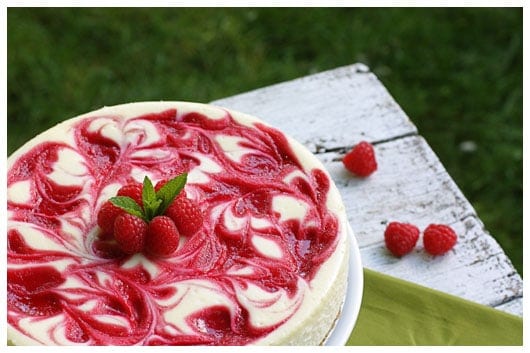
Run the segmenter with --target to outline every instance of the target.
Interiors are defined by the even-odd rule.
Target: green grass
[[[354,62],[364,62],[375,72],[417,126],[475,208],[488,229],[506,251],[517,269],[522,273],[522,11],[518,9],[246,9],[10,9],[8,16],[8,154],[36,134],[64,119],[106,105],[145,100],[188,100],[205,102]],[[465,141],[473,141],[478,148],[473,152],[463,152],[458,146]]]

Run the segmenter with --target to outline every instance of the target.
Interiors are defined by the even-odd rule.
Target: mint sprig
[[[128,213],[141,218],[147,222],[159,215],[163,215],[169,206],[185,186],[187,179],[187,173],[183,173],[168,181],[161,189],[156,192],[151,181],[146,175],[144,179],[142,189],[142,205],[138,205],[132,198],[125,196],[118,196],[110,198],[109,201],[116,206],[122,209]]]
[[[114,197],[112,197],[109,201],[116,206],[122,209],[131,214],[139,217],[145,219],[144,211],[143,211],[142,207],[137,204],[132,198],[125,196],[118,196]]]
[[[164,213],[176,197],[184,187],[187,181],[187,173],[184,173],[170,180],[156,193],[156,197],[162,201],[159,207],[159,211],[162,215]]]
[[[150,179],[146,175],[143,182],[142,194],[142,198],[143,208],[146,218],[150,220],[156,216],[159,207],[162,201],[157,198],[155,190],[153,185]]]

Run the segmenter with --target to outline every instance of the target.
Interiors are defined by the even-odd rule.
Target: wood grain
[[[360,246],[363,266],[517,315],[522,316],[523,281],[500,246],[487,231],[473,208],[414,125],[377,78],[364,64],[354,64],[215,101],[214,104],[257,116],[300,141],[322,161],[338,187],[347,209],[348,218]],[[401,259],[391,256],[384,246],[383,233],[387,223],[394,220],[413,223],[423,230],[429,223],[443,223],[452,226],[459,235],[456,247],[444,256],[432,257],[424,251],[420,240],[414,251]],[[356,178],[343,168],[341,160],[345,152],[362,139],[375,143],[379,170],[367,179]]]
[[[212,103],[257,116],[290,135],[302,143],[314,153],[353,145],[361,139],[372,141],[378,141],[418,132],[416,128],[379,81],[364,65],[352,65],[263,88],[212,102]]]

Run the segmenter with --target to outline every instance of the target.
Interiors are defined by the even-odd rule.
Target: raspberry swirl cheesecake
[[[7,307],[8,343],[15,345],[314,345],[324,344],[340,314],[346,293],[349,250],[346,215],[339,193],[321,163],[299,143],[254,117],[230,110],[202,104],[179,102],[144,102],[108,107],[67,120],[35,137],[8,158],[7,193]],[[163,255],[141,250],[124,251],[113,237],[103,230],[97,218],[107,216],[105,205],[127,185],[140,185],[148,179],[155,185],[185,174],[188,178],[180,193],[195,205],[201,216],[187,221],[195,225],[193,231],[181,231],[175,249]]]

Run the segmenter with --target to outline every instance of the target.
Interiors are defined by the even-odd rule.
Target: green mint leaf
[[[148,176],[145,176],[143,181],[142,196],[142,201],[144,204],[149,201],[156,200],[156,195],[154,187],[151,181]]]
[[[117,196],[109,199],[110,202],[116,206],[122,209],[128,213],[141,218],[145,220],[146,218],[144,213],[140,205],[137,204],[132,198],[125,196]]]
[[[144,204],[144,211],[148,220],[152,219],[156,216],[160,214],[158,211],[160,206],[163,200],[157,199],[153,200],[150,200],[145,203]]]
[[[163,214],[176,197],[184,187],[186,183],[187,179],[187,173],[183,173],[174,178],[170,180],[156,193],[156,197],[162,201],[159,209],[159,213]]]
[[[150,220],[156,216],[158,209],[160,205],[160,202],[158,202],[156,193],[152,183],[150,179],[146,175],[144,178],[142,190],[142,201],[145,214],[147,219]]]

